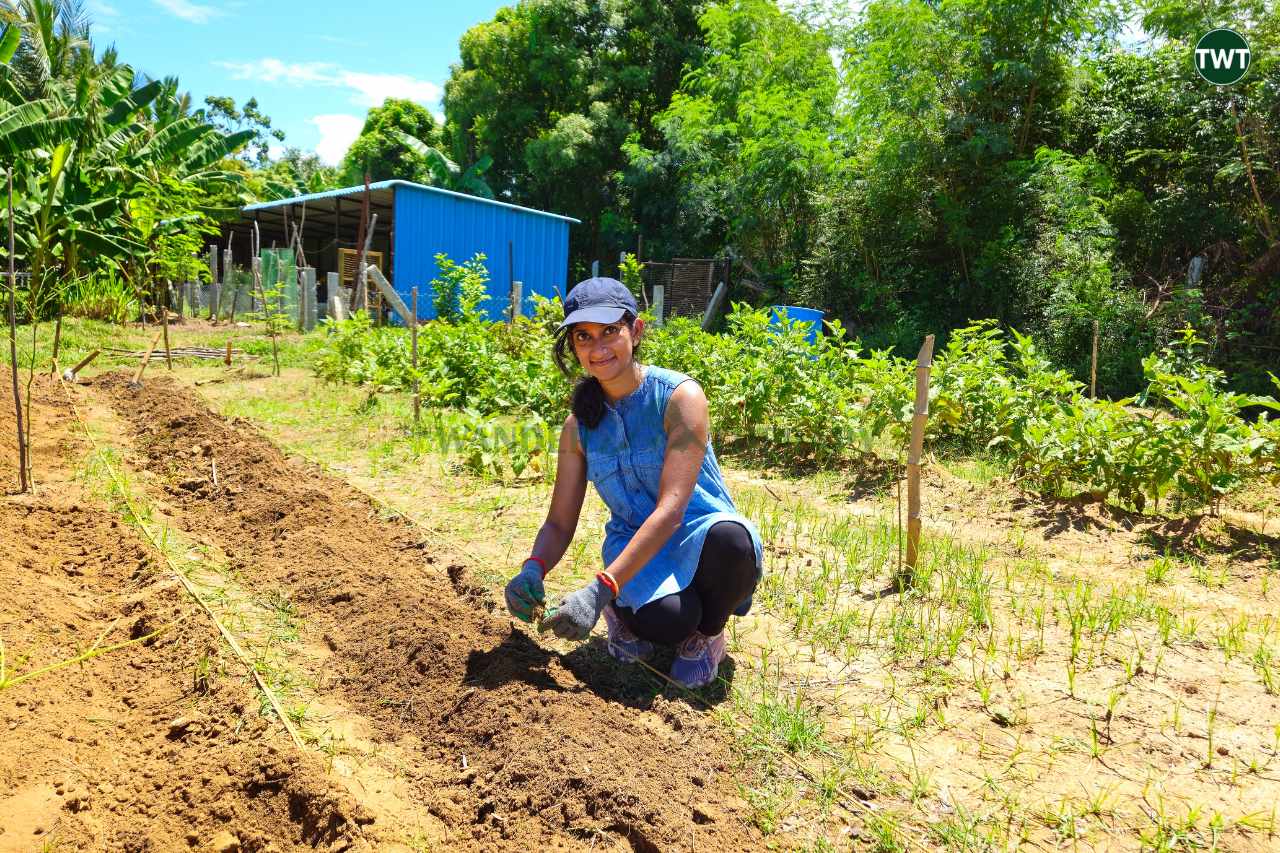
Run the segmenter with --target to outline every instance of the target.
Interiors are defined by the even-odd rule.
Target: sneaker
[[[627,663],[650,658],[654,652],[653,644],[636,636],[624,623],[611,602],[603,609],[608,633],[607,647],[609,654],[618,660]]]
[[[726,642],[723,630],[712,638],[696,631],[678,645],[670,673],[672,680],[685,687],[692,689],[706,686],[715,680],[719,665],[725,656]]]

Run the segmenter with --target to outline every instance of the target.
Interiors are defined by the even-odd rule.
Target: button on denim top
[[[647,365],[639,387],[616,403],[606,405],[604,417],[594,430],[579,424],[579,436],[587,461],[587,476],[611,512],[602,552],[605,567],[610,566],[656,507],[667,439],[663,418],[672,392],[689,377],[678,372]],[[741,524],[749,531],[755,548],[757,572],[762,565],[762,542],[756,526],[739,514],[727,490],[710,439],[682,524],[663,547],[621,590],[616,603],[634,609],[688,587],[695,575],[706,534],[715,523],[728,520]]]

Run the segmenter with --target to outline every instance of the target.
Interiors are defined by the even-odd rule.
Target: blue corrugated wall
[[[430,319],[434,316],[430,283],[439,273],[433,256],[442,251],[459,264],[481,251],[490,275],[489,291],[492,298],[483,306],[491,320],[501,320],[509,299],[509,280],[523,281],[523,314],[530,314],[532,292],[551,298],[558,288],[564,294],[568,269],[569,220],[438,191],[401,185],[394,187],[394,254],[392,266],[392,285],[408,304],[412,286],[419,289],[419,318]],[[508,240],[513,246],[514,276],[508,265]]]

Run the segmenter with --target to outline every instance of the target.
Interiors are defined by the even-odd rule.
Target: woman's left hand
[[[544,618],[541,628],[550,630],[557,636],[564,639],[579,641],[586,639],[599,619],[605,607],[613,598],[613,591],[599,579],[595,579],[588,585],[562,598],[557,608]]]

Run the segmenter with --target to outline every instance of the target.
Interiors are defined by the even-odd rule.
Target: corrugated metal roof
[[[451,196],[478,203],[487,204],[566,221],[575,224],[580,224],[580,220],[571,217],[443,189],[403,180],[392,179],[370,183],[369,187],[370,191],[388,189],[400,186],[421,190],[436,194]],[[343,197],[362,194],[365,190],[364,185],[355,186],[296,196],[291,198],[262,202],[243,207],[241,211],[246,212],[302,203],[321,199]]]

